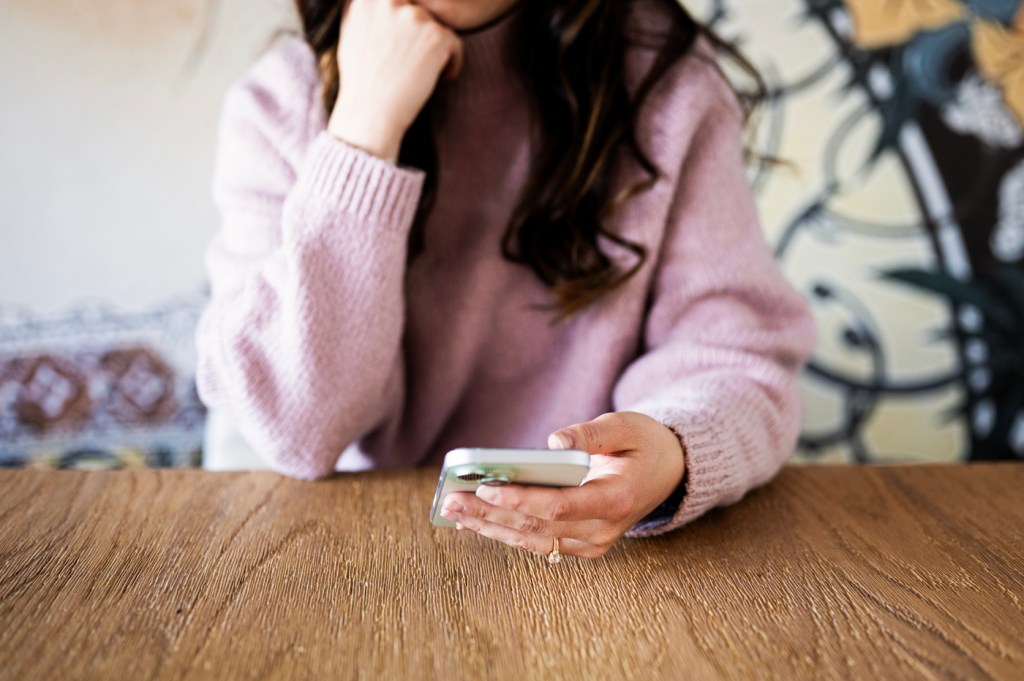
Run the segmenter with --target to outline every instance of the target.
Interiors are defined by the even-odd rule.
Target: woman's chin
[[[488,15],[478,7],[473,7],[472,3],[458,2],[453,2],[449,0],[412,0],[417,4],[424,8],[433,16],[436,21],[457,32],[466,31],[471,31],[493,21],[496,17]]]

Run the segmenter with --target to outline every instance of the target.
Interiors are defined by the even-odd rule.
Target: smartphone
[[[454,527],[455,523],[441,516],[440,508],[447,495],[453,492],[474,492],[479,485],[499,486],[509,484],[555,487],[572,487],[580,485],[589,470],[591,457],[587,452],[576,450],[477,448],[460,448],[449,451],[445,457],[430,513],[430,523],[440,527]]]

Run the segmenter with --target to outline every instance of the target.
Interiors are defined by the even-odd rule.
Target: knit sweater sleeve
[[[685,451],[684,489],[680,505],[659,518],[640,523],[629,532],[632,537],[656,534],[684,525],[712,508],[738,501],[747,491],[772,479],[793,450],[801,421],[801,404],[795,380],[817,337],[813,321],[805,300],[786,282],[762,236],[753,196],[745,174],[741,143],[741,116],[730,91],[708,80],[703,113],[695,127],[682,165],[653,285],[652,302],[646,321],[644,352],[622,373],[612,397],[616,409],[645,412],[678,433]]]
[[[401,168],[340,142],[312,124],[311,110],[318,105],[312,52],[295,39],[261,58],[225,96],[213,181],[214,200],[221,214],[221,227],[205,256],[212,295],[197,327],[197,388],[204,403],[221,411],[257,451],[278,471],[301,478],[316,478],[332,473],[342,450],[375,427],[401,392],[401,339],[404,315],[403,283],[409,230],[422,188],[422,172]]]

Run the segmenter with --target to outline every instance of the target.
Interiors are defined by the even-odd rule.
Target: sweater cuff
[[[322,130],[311,145],[297,182],[308,193],[333,203],[333,208],[363,219],[406,229],[411,225],[417,209],[426,173],[417,169],[402,167],[371,154],[336,138]]]

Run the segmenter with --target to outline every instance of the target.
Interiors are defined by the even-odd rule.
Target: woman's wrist
[[[677,485],[662,502],[643,518],[637,525],[660,524],[669,520],[676,512],[682,503],[686,493],[687,473],[686,458],[686,449],[680,434],[674,427],[661,423],[664,428],[671,433],[678,444],[682,462],[682,471],[678,478]]]
[[[668,497],[636,524],[642,526],[653,524],[660,524],[668,521],[674,516],[682,504],[686,494],[686,486],[687,478],[685,468],[683,475],[676,488],[672,491]]]
[[[391,162],[397,162],[404,131],[398,130],[384,119],[379,119],[353,114],[352,109],[343,106],[340,101],[333,111],[327,127],[328,132],[334,137],[375,156]]]

